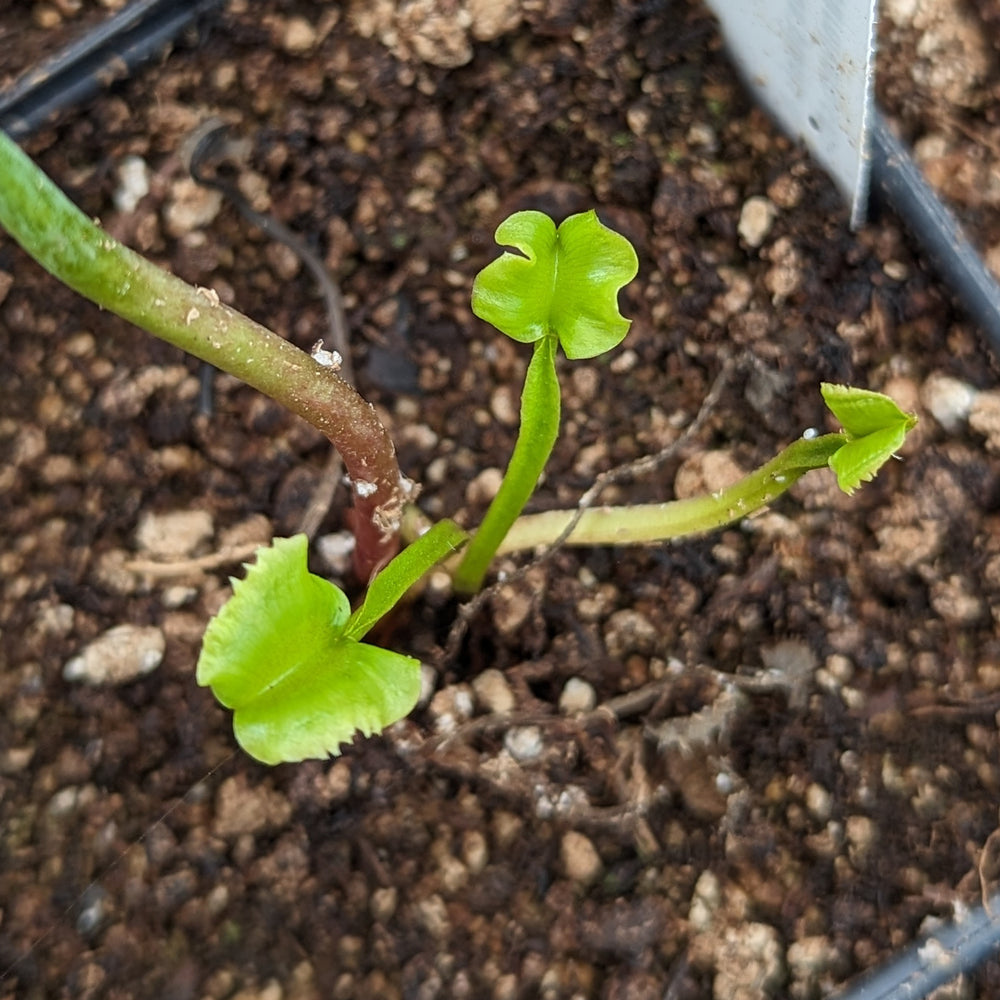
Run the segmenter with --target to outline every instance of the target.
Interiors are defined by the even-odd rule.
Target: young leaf
[[[449,518],[436,523],[401,552],[373,579],[360,606],[349,618],[344,629],[344,635],[349,638],[359,640],[381,619],[428,570],[462,545],[469,536]]]
[[[198,684],[211,687],[218,700],[228,707],[252,701],[274,685],[290,668],[314,655],[315,649],[340,636],[351,612],[347,596],[336,585],[307,571],[308,537],[299,534],[291,538],[275,539],[271,546],[257,549],[255,564],[249,567],[245,580],[233,580],[233,595],[207,627],[196,673]]]
[[[350,640],[334,640],[285,675],[260,698],[234,708],[234,730],[238,743],[252,756],[267,765],[338,755],[341,744],[349,742],[359,730],[364,737],[379,732],[409,713],[418,701],[420,686],[420,661],[388,650]]]
[[[287,539],[276,539],[270,548],[262,549],[243,581],[234,581],[234,595],[208,626],[197,668],[197,683],[211,687],[218,701],[235,711],[234,728],[238,741],[252,757],[269,764],[333,755],[360,730],[365,736],[385,728],[412,711],[420,692],[420,661],[361,643],[345,635],[350,611],[346,596],[335,585],[307,571],[307,536],[300,535]]]
[[[902,411],[893,399],[883,394],[850,386],[827,383],[821,383],[821,393],[827,406],[851,438],[859,438],[898,423],[906,423],[909,430],[916,422],[915,417]]]
[[[844,427],[847,440],[829,459],[829,465],[837,475],[839,488],[850,494],[864,481],[871,481],[879,469],[902,446],[908,432],[917,422],[916,415],[903,412],[892,399],[880,393],[847,386],[821,383],[821,392],[828,407]]]
[[[905,422],[898,421],[889,426],[848,441],[829,458],[829,466],[835,473],[841,490],[850,495],[864,481],[871,481],[884,463],[897,452],[904,442],[909,428]]]
[[[636,276],[639,262],[632,246],[625,238],[602,225],[593,210],[569,217],[557,228],[549,217],[537,211],[519,211],[499,225],[495,238],[499,245],[512,247],[520,253],[506,252],[479,273],[472,289],[472,312],[518,342],[534,343],[550,332],[555,332],[568,359],[592,358],[613,348],[625,337],[631,323],[619,313],[616,293]]]

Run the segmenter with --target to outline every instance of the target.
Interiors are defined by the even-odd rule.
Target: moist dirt
[[[818,382],[848,382],[890,393],[922,420],[900,458],[849,499],[827,473],[811,473],[766,513],[704,538],[645,549],[565,549],[491,594],[452,656],[443,652],[458,606],[439,577],[382,625],[376,641],[423,659],[427,693],[410,720],[330,761],[263,768],[235,747],[230,717],[194,679],[201,632],[254,545],[297,530],[328,470],[326,440],[268,400],[226,376],[215,376],[207,414],[198,363],[76,298],[0,237],[0,998],[375,998],[820,998],[997,889],[1000,531],[1000,404],[992,355],[893,218],[850,233],[844,204],[828,179],[747,100],[707,11],[696,3],[581,0],[362,0],[344,4],[233,1],[212,23],[180,39],[168,56],[32,137],[27,149],[82,208],[125,242],[308,349],[329,330],[321,296],[294,252],[247,224],[226,198],[191,182],[184,160],[191,133],[216,117],[247,142],[230,178],[257,209],[284,221],[321,254],[344,296],[357,384],[389,425],[424,512],[476,524],[512,448],[527,352],[474,319],[468,304],[473,275],[496,254],[491,233],[507,213],[530,206],[561,216],[592,207],[637,246],[642,270],[621,298],[633,330],[610,358],[562,366],[564,430],[532,508],[572,506],[601,471],[670,446],[728,372],[701,430],[651,475],[608,488],[604,501],[667,499],[755,467],[809,427],[827,427]],[[1000,116],[996,3],[887,3],[881,26],[880,100],[990,262],[1000,261]],[[15,3],[0,25],[0,84],[8,82],[105,13],[101,3]],[[340,485],[317,533],[313,567],[358,593],[339,556],[349,497]],[[1000,966],[992,959],[947,995],[983,999],[1000,993]]]

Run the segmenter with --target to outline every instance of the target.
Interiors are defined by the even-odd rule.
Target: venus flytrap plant
[[[354,487],[355,568],[370,587],[353,614],[343,591],[307,570],[307,536],[276,540],[234,586],[234,595],[207,627],[196,679],[233,711],[236,737],[249,754],[268,764],[332,755],[358,731],[368,736],[411,712],[419,693],[419,661],[361,640],[429,570],[468,542],[468,536],[447,518],[417,537],[394,558],[406,495],[391,441],[371,407],[331,369],[219,301],[211,291],[193,288],[119,244],[81,213],[7,137],[0,131],[0,224],[52,274],[87,297],[148,331],[256,387],[321,429],[340,452]],[[809,470],[830,466],[844,491],[854,491],[897,451],[917,419],[877,392],[824,384],[822,394],[844,431],[803,437],[734,485],[710,495],[655,504],[522,514],[557,439],[561,404],[555,357],[560,346],[569,359],[592,358],[620,344],[631,324],[618,311],[617,294],[638,272],[635,251],[624,238],[603,226],[592,211],[572,216],[558,226],[539,212],[519,212],[498,227],[497,242],[512,249],[482,270],[473,288],[474,313],[519,342],[535,345],[522,392],[520,432],[501,487],[452,574],[456,592],[479,591],[494,555],[550,545],[648,544],[714,529],[769,504]]]

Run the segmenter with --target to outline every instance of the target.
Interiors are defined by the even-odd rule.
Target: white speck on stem
[[[375,494],[378,488],[377,484],[363,480],[359,480],[354,483],[354,490],[360,498],[367,498]]]
[[[197,286],[196,291],[203,296],[208,299],[211,304],[217,306],[220,304],[220,299],[218,294],[215,289],[201,286]]]
[[[200,311],[195,307],[191,307],[187,313],[185,320],[187,325],[189,325],[200,317]]]
[[[310,353],[312,358],[319,364],[325,367],[329,367],[335,372],[341,369],[343,361],[342,355],[336,350],[331,351],[324,349],[322,337],[313,346]]]

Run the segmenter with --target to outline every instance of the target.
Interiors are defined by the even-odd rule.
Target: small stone
[[[287,53],[294,55],[300,55],[308,53],[315,47],[317,39],[317,32],[313,25],[303,17],[291,17],[285,25],[281,41],[282,47]]]
[[[468,870],[461,860],[450,854],[442,853],[437,860],[438,875],[440,887],[447,893],[452,896],[459,892],[468,884],[469,874]]]
[[[75,619],[75,609],[69,604],[46,604],[39,612],[35,620],[35,626],[44,634],[63,637],[69,634],[73,627]]]
[[[484,506],[493,500],[500,487],[503,477],[502,469],[491,467],[483,470],[468,483],[466,490],[466,503],[477,506]]]
[[[222,194],[217,190],[203,186],[190,178],[182,178],[172,185],[170,198],[164,210],[164,221],[167,232],[175,238],[180,238],[195,230],[205,228],[213,222],[222,207]]]
[[[592,711],[596,704],[596,692],[592,685],[581,678],[574,677],[567,680],[559,699],[559,710],[565,714],[571,715]]]
[[[472,681],[472,687],[478,706],[486,712],[501,714],[511,712],[515,706],[515,700],[513,692],[504,674],[499,669],[491,668],[484,671]]]
[[[261,987],[250,987],[242,989],[231,997],[231,1000],[284,1000],[284,992],[279,982],[274,979],[270,979]]]
[[[32,745],[23,747],[11,748],[0,753],[0,775],[10,776],[18,774],[26,769],[34,759],[35,749]]]
[[[521,0],[465,0],[465,6],[471,20],[469,30],[473,37],[480,41],[492,41],[517,28],[522,20]]]
[[[892,259],[887,261],[883,264],[883,272],[891,279],[895,281],[902,282],[906,280],[909,276],[909,271],[904,262]]]
[[[352,556],[355,544],[353,533],[349,531],[342,531],[321,536],[317,539],[316,546],[317,551],[329,571],[339,577],[344,577],[350,572]]]
[[[177,609],[193,602],[199,594],[197,588],[191,586],[177,585],[172,585],[165,588],[162,593],[161,600],[162,605],[168,609]]]
[[[806,790],[805,800],[807,809],[815,819],[823,823],[828,821],[832,812],[832,795],[827,789],[817,783],[811,783]]]
[[[493,623],[499,634],[505,638],[511,638],[522,631],[531,613],[534,603],[532,594],[512,586],[504,586],[497,591],[493,599]]]
[[[421,663],[420,678],[420,692],[418,698],[418,706],[422,708],[428,705],[435,693],[438,681],[438,675],[436,670],[428,663]]]
[[[461,852],[462,859],[470,873],[477,876],[484,870],[489,861],[489,851],[487,841],[482,832],[478,830],[468,830],[463,834]]]
[[[440,895],[434,894],[416,904],[416,915],[418,924],[435,940],[442,941],[449,936],[451,925],[446,904]]]
[[[32,17],[35,24],[40,28],[47,30],[51,30],[60,26],[63,22],[62,16],[55,8],[48,4],[42,3],[36,3],[32,9]]]
[[[456,0],[410,0],[405,4],[400,4],[396,15],[394,52],[411,54],[421,61],[446,69],[455,68],[471,61],[473,52],[467,33],[470,21],[469,13]]]
[[[976,397],[976,390],[967,383],[947,375],[935,372],[928,377],[921,388],[920,395],[923,404],[942,428],[950,433],[956,432],[968,419]]]
[[[493,416],[502,424],[509,427],[517,427],[519,420],[519,408],[515,393],[510,386],[499,386],[492,394],[490,400],[490,410]]]
[[[746,474],[728,451],[717,449],[694,454],[683,462],[676,473],[674,484],[675,498],[682,499],[692,497],[703,493],[720,491],[732,485]],[[737,510],[733,512],[735,517],[741,512]]]
[[[372,893],[369,906],[372,917],[377,921],[384,923],[391,919],[396,910],[398,902],[398,890],[393,886],[382,888],[376,888]]]
[[[986,438],[986,446],[989,451],[1000,451],[1000,391],[993,390],[979,392],[973,402],[969,416],[969,427]]]
[[[194,555],[201,545],[211,539],[214,533],[214,522],[211,514],[204,510],[181,510],[163,513],[147,513],[142,516],[136,531],[136,542],[140,551],[147,555],[162,559],[185,558]]]
[[[140,202],[150,191],[150,169],[144,160],[136,155],[125,156],[118,168],[119,185],[113,195],[113,201],[117,209],[124,213],[133,213]]]
[[[428,709],[437,731],[443,733],[454,731],[461,723],[466,721],[472,716],[473,710],[472,692],[469,686],[464,684],[455,684],[444,688],[436,692],[429,703]]]
[[[772,296],[772,304],[779,306],[800,287],[804,270],[803,258],[789,237],[780,237],[774,244],[769,253],[772,265],[765,275],[764,284]]]
[[[748,922],[738,927],[728,928],[716,947],[715,959],[716,973],[713,985],[713,1000],[761,1000],[779,995],[785,976],[783,956],[784,950],[777,930],[768,924]]]
[[[944,621],[953,626],[969,626],[978,621],[984,615],[984,604],[976,593],[972,581],[958,574],[954,574],[944,580],[937,580],[931,585],[930,594],[931,605]]]
[[[224,529],[219,531],[219,548],[224,549],[241,547],[252,544],[263,546],[269,545],[274,535],[273,527],[269,518],[262,514],[256,513]]]
[[[722,891],[717,875],[707,870],[701,874],[696,882],[689,910],[688,920],[692,928],[697,931],[704,931],[709,928],[721,906],[722,900]]]
[[[640,612],[630,609],[623,609],[613,613],[607,620],[604,630],[604,641],[608,654],[616,659],[621,659],[630,653],[637,653],[641,655],[650,655],[654,650],[658,634],[656,628],[650,620]]]
[[[622,375],[631,372],[639,363],[639,356],[633,349],[628,348],[623,351],[618,352],[608,365],[609,369],[616,375]]]
[[[514,1000],[518,995],[518,980],[516,975],[512,973],[507,973],[499,977],[494,984],[491,996],[491,1000]]]
[[[749,198],[742,206],[738,223],[738,233],[747,245],[755,249],[760,247],[767,237],[779,212],[776,206],[768,197],[757,195]]]
[[[793,980],[818,985],[825,973],[842,970],[845,965],[845,957],[828,937],[820,935],[802,938],[788,946],[786,957]],[[815,995],[815,991],[810,990],[809,995]]]
[[[777,178],[767,187],[767,195],[780,209],[794,209],[800,204],[804,193],[802,183],[790,174],[784,173]]]
[[[560,843],[560,857],[563,870],[568,879],[587,887],[597,881],[603,870],[603,864],[600,855],[591,840],[580,832],[571,830],[564,835]]]
[[[346,801],[351,791],[352,782],[351,765],[346,761],[341,759],[333,762],[321,783],[321,794],[324,802],[329,805],[340,804]]]
[[[544,746],[541,731],[538,726],[518,726],[508,730],[504,737],[504,746],[514,759],[522,763],[526,763],[536,759],[541,755]]]
[[[876,826],[872,819],[863,815],[852,815],[847,818],[845,825],[845,830],[849,848],[849,858],[856,867],[864,865],[871,855],[872,849],[876,845],[878,838]]]
[[[518,841],[522,834],[524,827],[524,821],[519,815],[505,810],[501,809],[494,812],[492,819],[492,833],[497,846],[501,852],[506,852]]]
[[[93,685],[108,684],[124,684],[150,673],[161,663],[165,649],[165,638],[162,630],[154,626],[140,626],[125,624],[111,628],[85,647],[81,654],[68,661],[63,670],[63,677],[68,681],[77,681]]]
[[[292,809],[290,802],[284,795],[264,785],[250,786],[245,775],[239,775],[226,780],[220,785],[215,802],[215,815],[213,831],[216,836],[224,838],[234,838],[247,834],[253,835],[268,830],[280,829],[288,822]]]

